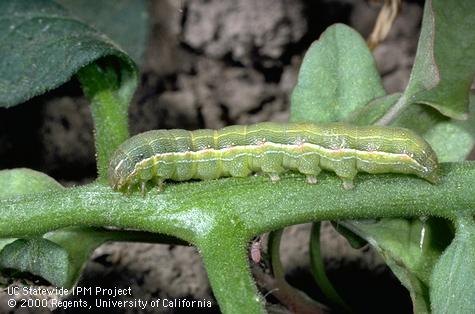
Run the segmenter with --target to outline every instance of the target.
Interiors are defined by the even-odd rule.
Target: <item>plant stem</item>
[[[104,65],[96,62],[83,67],[77,74],[85,94],[89,99],[91,103],[91,110],[95,127],[95,139],[98,173],[98,180],[105,180],[107,177],[108,162],[111,156],[120,143],[124,141],[129,137],[128,128],[128,108],[130,100],[137,83],[134,71],[132,75],[130,69],[124,70],[119,70],[115,68],[113,64],[104,61]]]
[[[251,275],[248,262],[246,244],[248,240],[236,233],[229,233],[228,230],[217,230],[200,239],[197,244],[203,259],[214,294],[218,301],[220,308],[223,313],[266,313],[264,307],[264,301],[257,290]],[[230,236],[225,237],[221,236],[224,232]]]
[[[375,122],[375,125],[386,126],[391,124],[400,114],[407,106],[407,97],[404,93],[401,96],[394,106],[391,107],[379,120]]]
[[[208,233],[218,224],[225,224],[232,231],[244,232],[247,238],[286,226],[310,221],[402,217],[438,216],[453,220],[459,214],[475,215],[475,162],[441,163],[441,183],[434,185],[414,177],[391,175],[368,175],[359,177],[354,190],[344,190],[339,179],[330,174],[322,174],[320,183],[315,185],[305,184],[303,176],[293,175],[283,176],[279,184],[271,184],[264,178],[251,177],[245,179],[233,178],[189,183],[169,184],[164,192],[150,191],[143,197],[139,192],[128,195],[116,192],[102,183],[95,183],[83,186],[4,199],[0,199],[0,237],[5,238],[39,235],[61,228],[72,226],[112,226],[173,235],[192,243],[197,237]],[[225,220],[230,214],[243,223],[237,227]]]
[[[341,181],[334,174],[322,173],[318,185],[306,184],[303,175],[284,175],[276,185],[261,177],[233,178],[187,183],[169,184],[163,192],[153,190],[142,196],[139,192],[127,195],[114,191],[102,182],[97,182],[84,186],[43,192],[0,199],[0,238],[24,238],[71,226],[108,226],[138,230],[175,236],[199,247],[203,255],[210,279],[223,312],[232,313],[260,313],[264,311],[261,299],[257,293],[247,263],[245,244],[253,236],[290,225],[312,221],[396,217],[440,216],[454,220],[459,215],[475,215],[475,162],[461,162],[440,165],[441,183],[434,185],[414,177],[390,174],[384,175],[358,175],[355,189],[348,191],[341,188]]]
[[[322,256],[320,250],[320,236],[321,222],[315,222],[312,226],[309,247],[311,272],[316,282],[325,296],[334,304],[346,312],[352,312],[351,309],[345,302],[338,293],[327,276],[326,274],[325,267]]]

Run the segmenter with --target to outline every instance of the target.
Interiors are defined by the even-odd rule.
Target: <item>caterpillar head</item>
[[[109,164],[108,173],[108,178],[110,186],[115,190],[124,190],[128,185],[128,179],[133,169],[133,165],[132,164],[125,154],[124,154],[118,149],[113,156]]]

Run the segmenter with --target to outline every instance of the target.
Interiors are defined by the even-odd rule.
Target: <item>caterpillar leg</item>
[[[342,178],[343,182],[343,185],[342,185],[345,190],[349,190],[354,188],[354,186],[353,179],[350,179]]]
[[[315,155],[309,155],[301,157],[298,161],[298,171],[301,173],[306,175],[306,182],[309,184],[315,184],[318,182],[317,177],[320,172],[321,172],[321,168],[319,166],[319,157]]]
[[[267,153],[261,158],[260,163],[260,170],[264,173],[268,174],[270,178],[272,183],[274,183],[280,180],[279,173],[281,173],[287,170],[282,167],[282,155],[278,153]]]
[[[350,159],[346,160],[343,160],[339,163],[334,165],[335,172],[337,176],[341,178],[343,182],[343,188],[347,190],[352,189],[354,188],[354,184],[353,182],[355,177],[357,173],[356,163],[354,159]]]
[[[146,191],[146,181],[142,181],[140,184],[140,186],[141,192],[143,197],[145,197]]]
[[[154,182],[157,187],[158,192],[162,192],[164,191],[165,185],[164,183],[165,179],[157,177],[155,177],[154,180]]]
[[[269,176],[272,183],[275,183],[279,181],[280,180],[280,176],[276,173],[269,173]]]
[[[306,178],[306,182],[309,184],[314,184],[318,183],[318,181],[315,175],[307,175]]]

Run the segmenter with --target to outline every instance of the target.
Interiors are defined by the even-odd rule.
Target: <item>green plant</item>
[[[126,195],[112,190],[106,183],[106,171],[109,158],[116,147],[128,137],[127,108],[137,84],[137,69],[133,60],[106,37],[80,20],[71,18],[61,6],[52,1],[7,0],[0,2],[0,28],[9,30],[0,39],[0,106],[10,107],[58,86],[76,74],[89,100],[95,125],[98,177],[94,183],[66,189],[46,175],[27,169],[4,170],[0,172],[0,240],[0,267],[17,269],[41,276],[56,286],[73,287],[92,250],[103,242],[127,240],[158,242],[189,243],[196,246],[202,255],[212,288],[222,311],[226,313],[264,313],[264,300],[257,290],[248,265],[247,243],[256,235],[272,231],[269,241],[270,260],[276,286],[294,309],[317,311],[326,309],[297,291],[285,282],[278,251],[281,229],[292,224],[333,220],[342,225],[349,240],[364,239],[376,248],[411,295],[416,313],[474,313],[475,306],[475,163],[463,161],[474,146],[475,133],[473,112],[469,114],[469,103],[474,109],[475,99],[469,95],[475,69],[475,9],[469,0],[450,1],[430,0],[426,3],[418,51],[408,86],[404,92],[386,96],[371,54],[361,36],[350,28],[339,24],[331,26],[307,52],[292,98],[291,117],[293,121],[345,121],[357,124],[397,125],[414,129],[428,140],[439,156],[441,182],[435,186],[417,178],[401,175],[358,175],[356,189],[349,191],[341,189],[341,181],[332,174],[322,174],[319,185],[307,185],[302,175],[288,174],[276,185],[261,177],[231,178],[209,181],[170,184],[164,192],[151,191],[144,196],[137,194]],[[348,309],[327,279],[319,256],[318,223],[315,223],[311,241],[312,265],[316,280],[330,300],[343,309]],[[129,230],[125,231],[103,229],[106,225]],[[380,219],[372,223],[360,219]],[[71,240],[82,238],[80,244]]]

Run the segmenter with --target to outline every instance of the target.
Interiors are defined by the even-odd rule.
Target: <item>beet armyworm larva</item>
[[[178,130],[154,130],[139,134],[121,144],[111,159],[108,173],[110,185],[116,190],[129,191],[135,187],[141,188],[143,193],[148,182],[161,186],[165,180],[183,181],[193,179],[205,180],[231,176],[236,177],[246,177],[253,173],[264,173],[269,175],[272,181],[279,181],[279,174],[288,170],[306,174],[308,183],[316,183],[316,177],[322,169],[332,171],[343,180],[343,187],[349,189],[353,187],[353,180],[358,171],[374,174],[381,173],[393,173],[414,174],[433,183],[437,181],[437,157],[428,143],[414,132],[403,128],[374,126],[356,126],[340,123],[321,124],[299,123],[278,123],[267,122],[251,125],[239,125],[226,127],[218,130],[203,129],[194,131]]]

